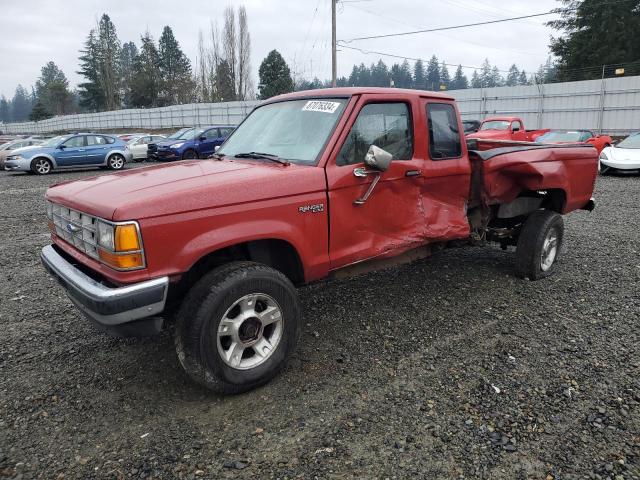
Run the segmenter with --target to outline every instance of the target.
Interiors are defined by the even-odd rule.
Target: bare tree
[[[197,96],[199,101],[206,102],[210,101],[210,95],[208,77],[208,55],[201,29],[198,34],[198,42],[195,72],[195,80],[197,88]]]
[[[246,8],[241,6],[238,12],[238,26],[237,49],[238,53],[237,80],[238,87],[237,94],[239,100],[246,100],[251,93],[252,88],[250,74],[251,76],[251,42],[247,19]]]
[[[237,96],[238,90],[237,65],[238,60],[237,51],[237,35],[235,17],[235,12],[232,6],[227,6],[224,11],[224,23],[222,41],[222,46],[224,57],[229,66],[231,78],[233,79],[235,93]]]

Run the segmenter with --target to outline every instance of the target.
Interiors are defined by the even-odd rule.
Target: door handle
[[[374,170],[367,170],[366,168],[362,167],[358,167],[353,170],[353,172],[354,176],[362,178],[363,177],[374,174],[378,174],[381,172]]]
[[[421,171],[419,170],[407,170],[405,173],[405,177],[416,177],[421,175]]]

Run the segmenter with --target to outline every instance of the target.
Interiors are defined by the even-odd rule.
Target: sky
[[[221,24],[224,7],[245,5],[251,34],[253,81],[258,84],[258,66],[271,49],[281,52],[296,77],[328,79],[331,75],[331,0],[184,0],[180,2],[175,0],[0,0],[0,66],[0,93],[11,99],[18,83],[28,88],[34,84],[44,64],[52,60],[63,70],[73,88],[82,80],[77,73],[79,52],[89,32],[103,13],[108,13],[115,25],[121,42],[133,41],[140,47],[140,37],[147,29],[157,41],[164,26],[170,25],[185,54],[195,63],[199,30],[207,35],[212,21]],[[481,65],[485,58],[504,71],[513,63],[530,73],[547,60],[549,40],[554,31],[543,24],[554,16],[535,18],[447,31],[352,42],[344,44],[359,49],[428,60],[433,54],[446,63],[473,67]],[[501,0],[343,0],[337,7],[337,39],[346,41],[358,37],[472,23],[546,12],[561,5],[557,0],[512,0],[508,2]],[[367,66],[381,58],[389,65],[403,60],[341,48],[338,53],[338,76],[348,76],[353,64],[364,62]],[[474,70],[465,68],[469,78]]]

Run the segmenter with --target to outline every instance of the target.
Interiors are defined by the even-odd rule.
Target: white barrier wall
[[[462,116],[466,119],[482,119],[488,116],[499,115],[522,116],[527,128],[588,129],[608,134],[621,135],[640,130],[640,76],[527,86],[458,90],[447,92],[456,98]],[[61,116],[42,121],[5,124],[0,128],[6,133],[47,133],[65,131],[165,128],[215,124],[237,125],[260,101],[255,101],[190,104],[150,109],[131,109],[97,113]]]

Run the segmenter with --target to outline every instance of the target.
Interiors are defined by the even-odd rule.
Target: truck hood
[[[173,163],[127,170],[122,172],[58,184],[47,190],[46,199],[92,215],[115,221],[134,220],[252,202],[326,190],[326,183],[323,169],[311,166],[290,165],[286,166],[259,161],[203,160],[190,160]]]

